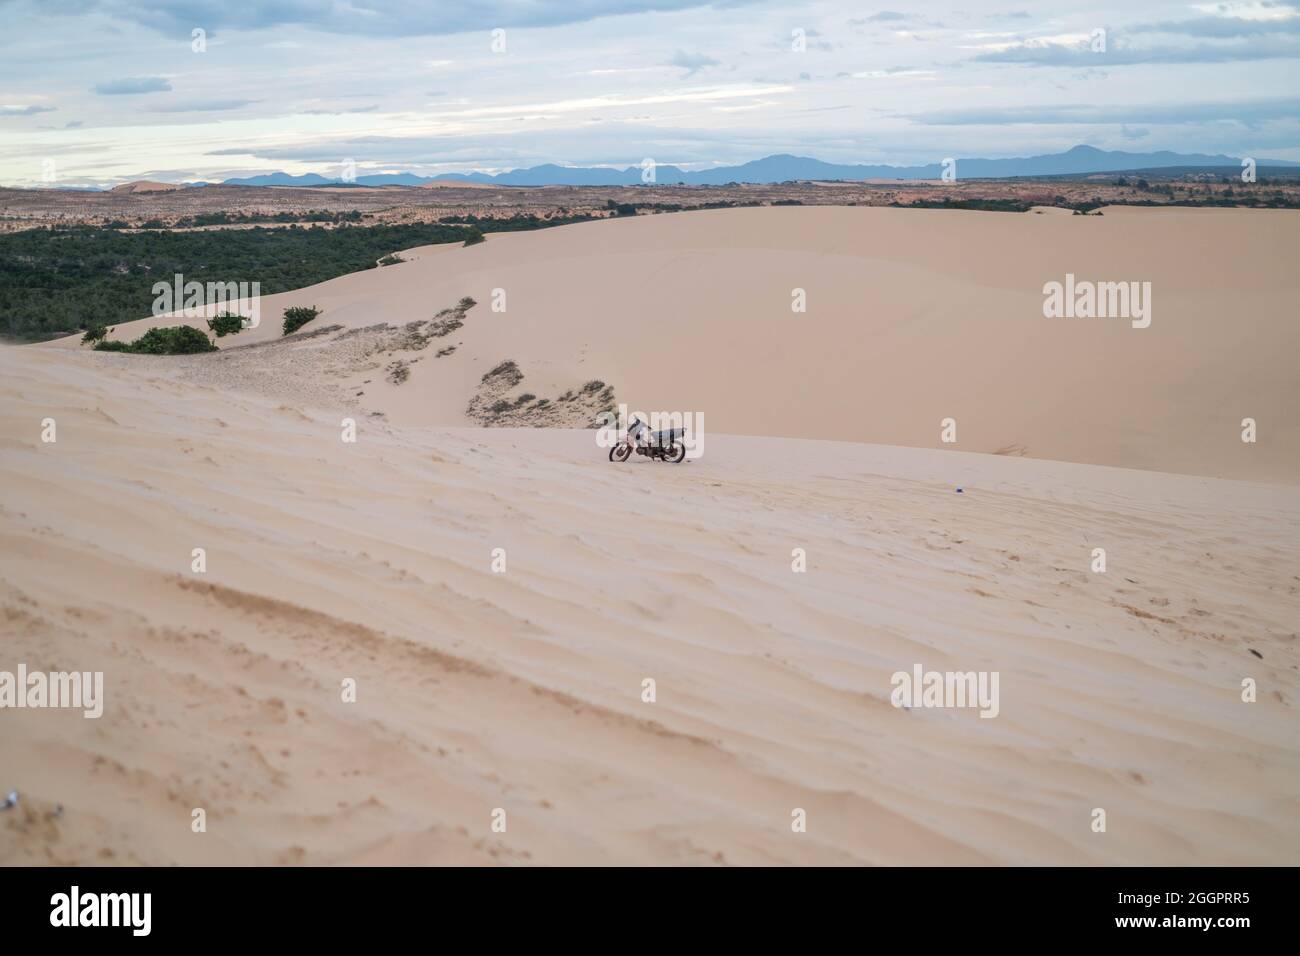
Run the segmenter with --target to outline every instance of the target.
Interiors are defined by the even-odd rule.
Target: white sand
[[[1280,308],[1298,281],[1281,263],[1300,218],[1168,214],[1091,219],[882,210],[778,209],[598,223],[421,252],[420,259],[274,299],[326,307],[322,321],[354,326],[427,318],[465,293],[477,298],[451,357],[423,353],[406,384],[367,389],[359,408],[328,402],[352,383],[295,379],[307,348],[341,349],[328,338],[188,360],[99,355],[54,348],[0,349],[2,669],[104,670],[106,714],[0,710],[0,790],[20,789],[21,807],[0,813],[0,861],[91,863],[1293,863],[1300,851],[1300,647],[1300,499],[1296,496],[1295,323]],[[515,358],[538,395],[602,377],[634,405],[706,412],[706,457],[681,466],[608,463],[590,431],[453,428],[480,373]],[[1040,287],[1069,263],[1077,274],[1157,281],[1152,329],[1042,319]],[[1000,673],[1000,714],[890,706],[890,674],[914,666]],[[833,435],[936,445],[941,414],[958,417],[962,451],[810,440]],[[968,453],[1015,441],[1033,454],[1161,468],[1145,471]],[[1264,439],[1241,447],[1233,421],[1257,409]],[[789,315],[789,285],[809,288],[810,314]],[[508,313],[488,312],[492,287],[508,288]],[[1167,473],[1178,470],[1268,479],[1282,485]],[[341,416],[358,419],[358,443],[340,442]],[[791,572],[791,549],[807,549],[808,573]],[[358,680],[357,703],[340,702],[342,679]],[[1107,573],[1088,571],[1095,547],[1107,549]],[[207,810],[208,833],[190,832],[194,807]],[[1242,678],[1258,681],[1258,702],[1241,702]],[[207,573],[190,572],[194,547],[207,549]],[[45,417],[57,419],[58,442],[39,441]],[[807,810],[807,833],[791,833],[792,809]],[[508,832],[491,832],[493,808],[507,810]],[[1107,810],[1107,833],[1091,832],[1093,808]],[[506,549],[507,572],[491,573],[492,549]],[[657,702],[641,701],[644,678],[657,681]]]
[[[366,387],[365,408],[384,410],[395,423],[464,425],[464,404],[483,372],[505,358],[520,362],[527,391],[548,396],[595,378],[611,383],[632,408],[704,412],[707,427],[722,433],[818,438],[939,448],[941,419],[957,420],[957,449],[1288,483],[1300,482],[1300,387],[1298,383],[1300,273],[1291,263],[1300,242],[1300,213],[1292,211],[1111,209],[1096,217],[877,208],[789,207],[711,211],[604,221],[520,234],[494,234],[482,245],[426,247],[404,255],[413,260],[264,299],[262,328],[221,342],[223,347],[280,335],[280,316],[287,305],[314,304],[326,311],[317,322],[357,326],[427,319],[467,294],[480,302],[451,357],[420,362],[401,388]],[[1063,280],[1067,272],[1091,281],[1150,281],[1154,312],[1150,328],[1136,330],[1124,319],[1045,319],[1043,283]],[[167,318],[119,327],[117,337],[135,338],[147,324],[176,324]],[[1260,441],[1241,443],[1241,420],[1256,419]],[[791,313],[793,288],[807,290],[808,313]],[[505,290],[506,313],[490,313],[493,289]]]

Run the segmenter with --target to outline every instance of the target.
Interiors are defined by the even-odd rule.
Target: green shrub
[[[156,355],[194,354],[215,351],[216,347],[201,330],[190,326],[151,328],[138,339],[130,343],[125,343],[118,341],[99,341],[94,350]]]
[[[314,307],[306,307],[297,306],[286,308],[284,312],[283,335],[289,335],[317,317],[322,311]]]
[[[484,234],[476,230],[475,232],[465,239],[463,246],[466,247],[478,244],[484,242],[485,238]]]
[[[224,312],[207,321],[208,326],[219,338],[229,334],[237,334],[243,330],[243,317],[234,313]]]
[[[106,337],[108,330],[106,326],[102,324],[98,324],[88,328],[82,338],[82,344],[89,344],[101,341]]]
[[[137,354],[167,355],[176,354],[192,354],[216,351],[216,347],[200,329],[189,326],[151,328],[129,345],[128,351]]]

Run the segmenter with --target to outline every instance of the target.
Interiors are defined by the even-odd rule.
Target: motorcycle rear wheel
[[[674,443],[665,450],[663,456],[663,461],[671,463],[679,463],[684,460],[686,453],[686,449],[683,443]]]

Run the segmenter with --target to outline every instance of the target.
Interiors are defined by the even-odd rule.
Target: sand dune
[[[174,191],[183,187],[175,184],[144,180],[139,180],[119,184],[111,188],[110,192],[119,193],[129,193],[133,194],[140,193],[165,192]]]
[[[466,409],[482,375],[503,360],[516,360],[525,377],[515,392],[553,398],[597,378],[633,409],[700,412],[715,432],[940,447],[940,420],[957,421],[957,450],[991,453],[1009,449],[1029,457],[1287,483],[1300,478],[1300,427],[1295,416],[1300,327],[1293,319],[1300,282],[1289,255],[1300,243],[1300,215],[1290,211],[1108,209],[1099,217],[874,208],[798,207],[724,210],[612,220],[517,234],[496,234],[474,247],[427,247],[404,254],[410,261],[264,299],[262,328],[220,342],[224,348],[279,337],[279,316],[287,305],[315,304],[325,312],[315,323],[354,328],[428,320],[466,295],[480,302],[463,328],[447,340],[457,351],[435,360],[430,349],[398,387],[367,371],[335,377],[362,408],[400,424],[468,425]],[[1089,281],[1152,283],[1152,325],[1136,330],[1126,319],[1044,319],[1042,286],[1070,274]],[[175,323],[153,319],[118,327],[117,337],[135,338],[147,325]],[[1241,442],[1241,421],[1256,419],[1259,441]],[[806,290],[807,313],[791,312],[792,289]],[[493,289],[504,291],[505,312],[493,312]]]
[[[0,815],[0,860],[9,863],[880,863],[1282,864],[1300,852],[1300,647],[1300,509],[1293,488],[959,452],[712,434],[705,458],[682,465],[606,462],[590,431],[409,426],[363,417],[355,445],[340,442],[339,414],[253,387],[210,387],[170,360],[34,349],[0,349],[0,576],[5,658],[0,667],[103,670],[107,707],[98,721],[65,710],[0,712],[0,789],[18,788],[22,803]],[[890,674],[913,667],[1000,672],[1001,714],[891,707]],[[1108,549],[1108,572],[1088,571],[1093,547]],[[1241,702],[1242,678],[1258,681],[1258,702]],[[807,549],[808,572],[791,571],[792,548]],[[39,441],[44,418],[56,418],[57,443]],[[1090,831],[1093,808],[1107,810],[1107,833]],[[193,809],[207,811],[207,833],[191,833]],[[207,573],[190,571],[195,547],[206,549]],[[795,808],[807,811],[807,833],[790,831]],[[492,573],[492,549],[506,549],[506,572]],[[345,678],[357,680],[357,702],[341,702]],[[657,681],[657,701],[642,702],[643,679]],[[506,810],[507,832],[490,829],[494,809]],[[282,352],[253,348],[274,369]]]
[[[0,710],[0,791],[20,790],[20,806],[0,812],[2,863],[1287,864],[1300,852],[1300,645],[1300,500],[1296,495],[1294,274],[1282,260],[1300,221],[1288,214],[1176,212],[1091,218],[851,209],[765,209],[613,221],[411,251],[409,261],[268,299],[262,327],[223,341],[220,355],[162,358],[87,352],[74,342],[0,351],[0,598],[5,668],[104,671],[105,712]],[[706,454],[685,464],[609,463],[590,429],[465,427],[502,395],[536,395],[498,418],[577,425],[603,398],[580,387],[594,378],[635,407],[705,412]],[[1152,327],[1042,318],[1040,286],[1066,272],[1155,282]],[[914,668],[999,673],[1000,713],[891,705],[891,675]],[[313,302],[325,313],[298,335],[279,340],[279,310]],[[524,378],[486,387],[483,374],[509,359]],[[936,447],[943,416],[959,419],[957,449]],[[1259,418],[1259,444],[1237,440],[1242,416]],[[790,287],[808,289],[809,313],[789,313]],[[507,312],[492,312],[493,288],[506,288]],[[195,808],[206,810],[207,833],[190,831]],[[357,442],[341,441],[342,419],[356,421]]]

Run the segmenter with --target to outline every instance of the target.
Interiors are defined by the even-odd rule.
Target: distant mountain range
[[[955,171],[959,179],[1058,176],[1158,169],[1172,167],[1240,167],[1241,159],[1224,155],[1186,154],[1163,151],[1148,153],[1106,151],[1080,144],[1063,153],[1008,159],[957,158]],[[673,165],[659,165],[655,170],[656,184],[721,185],[735,183],[765,184],[796,180],[852,180],[875,179],[920,180],[941,178],[942,163],[914,166],[836,164],[781,153],[743,164],[690,172]],[[639,185],[642,181],[642,168],[569,167],[547,164],[495,174],[475,173],[423,177],[410,173],[358,176],[353,184],[312,174],[294,176],[281,172],[223,181],[227,185],[259,186],[398,185],[412,186],[451,181],[508,186],[542,186],[553,185],[600,186]],[[1256,159],[1257,166],[1300,167],[1300,163],[1280,160]]]

